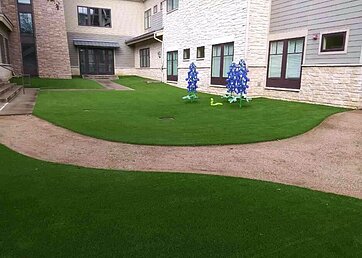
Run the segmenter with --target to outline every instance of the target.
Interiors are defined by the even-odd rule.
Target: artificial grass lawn
[[[0,145],[0,257],[242,257],[286,257],[302,256],[307,257],[362,257],[362,200],[313,191],[301,188],[257,181],[226,177],[189,174],[145,173],[97,170],[49,163],[36,160],[18,154]]]
[[[44,89],[102,89],[103,87],[96,82],[92,80],[82,79],[84,78],[78,77],[74,77],[71,79],[48,79],[35,77],[31,77],[31,86],[27,86],[27,87]],[[18,84],[22,84],[22,79],[20,78],[14,78],[10,81]]]
[[[330,115],[345,110],[341,108],[265,99],[255,99],[240,109],[238,105],[226,103],[221,107],[210,107],[210,97],[214,97],[215,101],[221,101],[221,97],[204,94],[199,94],[200,100],[193,103],[189,103],[182,100],[182,96],[186,95],[186,91],[160,83],[147,84],[144,79],[137,77],[123,77],[117,82],[136,90],[132,91],[82,92],[40,92],[35,109],[35,115],[58,125],[89,136],[108,140],[139,144],[176,145],[201,145],[247,143],[275,140],[294,136],[305,132],[313,128]],[[170,117],[175,119],[159,119]]]

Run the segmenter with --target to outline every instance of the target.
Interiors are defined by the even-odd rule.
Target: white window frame
[[[338,29],[340,30],[326,31],[320,33],[318,52],[318,55],[328,55],[343,54],[347,54],[349,38],[350,30],[348,29]],[[337,33],[342,33],[345,32],[346,34],[345,42],[344,51],[333,51],[323,52],[321,51],[322,47],[323,35]]]
[[[151,22],[152,10],[151,8],[147,10],[144,13],[144,29],[146,30],[151,28]]]

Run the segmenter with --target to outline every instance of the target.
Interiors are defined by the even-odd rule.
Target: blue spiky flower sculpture
[[[194,63],[190,63],[192,64],[189,66],[188,78],[187,76],[186,80],[188,83],[187,89],[188,93],[188,95],[182,98],[185,100],[188,100],[192,102],[198,99],[197,92],[197,88],[198,88],[197,84],[199,80],[198,75],[198,73],[196,69],[196,65]]]
[[[227,93],[222,97],[227,99],[230,103],[239,102],[240,107],[242,107],[242,101],[246,101],[248,102],[252,99],[248,97],[247,96],[247,89],[249,88],[248,84],[249,80],[248,75],[249,70],[247,69],[246,64],[244,60],[240,60],[239,64],[233,63],[230,66],[230,70],[228,73],[227,86]]]

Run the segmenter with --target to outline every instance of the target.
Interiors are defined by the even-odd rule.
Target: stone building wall
[[[305,66],[302,70],[302,79],[300,91],[285,91],[265,89],[263,95],[267,97],[282,99],[287,100],[292,100],[313,103],[355,108],[362,108],[362,65],[360,66],[346,66],[342,67],[324,66]]]
[[[10,51],[10,56],[11,64],[15,74],[20,74],[23,72],[22,63],[22,55],[20,39],[19,27],[18,23],[17,2],[16,0],[0,0],[1,1],[1,5],[2,11],[10,20],[14,26],[14,30],[10,33],[9,37]]]
[[[247,0],[230,0],[216,1],[202,0],[186,1],[184,0],[179,2],[179,9],[164,15],[164,63],[167,64],[167,59],[166,52],[178,50],[178,55],[179,79],[178,83],[184,85],[186,76],[187,70],[191,62],[195,62],[200,74],[200,87],[209,87],[211,78],[211,66],[212,46],[216,44],[234,42],[234,58],[237,60],[245,57],[247,10]],[[205,46],[205,58],[201,59],[196,58],[197,47]],[[190,59],[186,61],[183,60],[183,50],[190,47]],[[166,78],[166,69],[164,69],[164,75]],[[202,6],[202,8],[195,8],[195,6]]]
[[[38,0],[34,0],[33,3],[34,18],[36,38],[39,77],[52,78],[71,78],[71,73],[69,53],[66,30],[65,23],[64,8],[62,0],[59,1],[59,10],[55,7],[54,3],[50,3],[46,1]]]

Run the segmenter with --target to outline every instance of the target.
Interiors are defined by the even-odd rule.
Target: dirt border
[[[362,110],[358,110],[336,114],[330,117],[317,127],[302,135],[279,141],[239,145],[184,147],[135,145],[105,141],[78,134],[66,129],[54,125],[36,117],[32,116],[0,117],[0,143],[18,152],[37,159],[59,163],[70,164],[85,167],[137,171],[183,172],[240,177],[275,182],[356,197],[362,199]]]

